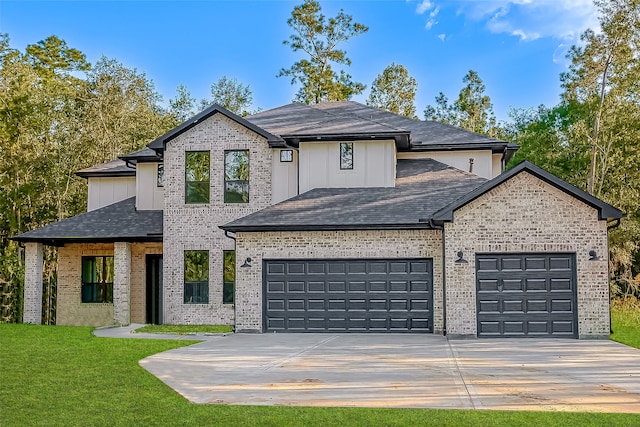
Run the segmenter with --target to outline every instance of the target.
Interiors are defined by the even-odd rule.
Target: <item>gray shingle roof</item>
[[[431,159],[397,160],[397,170],[396,187],[352,188],[318,188],[224,225],[220,228],[231,231],[305,230],[372,229],[396,229],[429,228],[429,220],[434,213],[486,182],[484,178],[456,169]]]
[[[163,223],[163,211],[149,210],[135,210],[135,197],[133,197],[113,204],[48,225],[44,227],[15,236],[13,240],[23,242],[41,242],[56,245],[77,242],[104,242],[127,241],[133,242],[146,241],[162,241]]]
[[[86,168],[76,172],[76,175],[84,178],[95,177],[111,177],[136,176],[136,169],[128,166],[124,160],[116,159],[109,162],[96,165]]]
[[[149,148],[144,148],[142,149],[125,155],[120,157],[120,159],[133,163],[142,162],[157,162],[162,161],[162,157],[153,150]]]
[[[449,148],[468,145],[501,150],[509,146],[512,150],[518,147],[505,141],[468,131],[464,129],[438,122],[416,120],[351,101],[329,102],[312,105],[294,103],[248,116],[246,120],[274,134],[287,138],[306,137],[318,135],[397,133],[410,133],[412,149],[424,149],[445,147]]]

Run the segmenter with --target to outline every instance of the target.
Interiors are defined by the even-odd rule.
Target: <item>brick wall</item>
[[[453,335],[464,335],[475,336],[477,332],[476,313],[475,254],[491,252],[571,252],[576,254],[578,330],[580,337],[600,337],[609,335],[609,314],[608,253],[606,221],[599,221],[596,210],[524,171],[454,212],[454,222],[445,224],[445,239],[447,306],[447,333]],[[458,250],[463,251],[468,264],[454,264]],[[601,261],[589,261],[589,250],[595,250],[600,257]]]
[[[269,206],[271,202],[271,172],[272,152],[264,138],[220,114],[215,114],[167,144],[164,159],[165,176],[164,208],[163,305],[164,323],[175,324],[232,324],[234,320],[234,306],[229,304],[222,304],[223,278],[223,267],[222,260],[223,250],[234,250],[234,241],[226,236],[218,226]],[[250,152],[250,202],[245,204],[224,204],[224,150],[241,150],[247,148]],[[184,250],[209,250],[209,304],[183,304],[184,272]],[[189,205],[185,204],[185,151],[210,151],[210,204]]]
[[[32,242],[25,245],[25,257],[24,302],[23,323],[41,324],[42,320],[42,313],[43,261],[43,244]]]
[[[82,256],[114,256],[114,244],[69,244],[60,248],[58,254],[58,286],[56,324],[61,325],[98,326],[114,325],[114,309],[112,303],[81,303],[81,280]],[[145,307],[146,289],[146,254],[162,254],[162,243],[133,243],[129,246],[131,250],[130,265],[130,309],[131,323],[144,323],[146,315]]]
[[[358,258],[432,258],[434,271],[433,285],[434,289],[434,331],[442,331],[442,261],[441,232],[436,230],[367,230],[360,231],[273,232],[257,233],[238,232],[237,237],[236,255],[239,265],[249,256],[252,260],[252,268],[239,268],[236,274],[236,331],[262,331],[262,259]]]

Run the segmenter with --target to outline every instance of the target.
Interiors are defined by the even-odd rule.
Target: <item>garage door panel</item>
[[[432,332],[433,289],[432,282],[432,260],[396,260],[264,260],[264,323],[266,331],[291,332]],[[278,266],[271,269],[271,264]],[[289,264],[296,265],[292,269]]]
[[[562,337],[577,337],[576,288],[575,254],[562,254],[541,253],[537,254],[476,254],[476,290],[478,337],[531,337],[535,336]]]

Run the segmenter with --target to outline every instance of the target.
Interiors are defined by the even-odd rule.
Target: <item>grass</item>
[[[611,306],[611,325],[613,332],[611,336],[612,340],[640,349],[640,300],[634,297],[630,297],[613,300]]]
[[[631,426],[640,424],[639,415],[587,413],[397,409],[208,405],[191,404],[156,378],[140,367],[138,361],[152,354],[190,344],[184,341],[97,338],[92,335],[90,328],[74,327],[0,324],[0,426],[29,426],[33,425],[62,426],[181,426],[185,425],[258,426],[393,426],[424,425],[447,426],[531,426],[552,425],[575,426]]]
[[[233,331],[233,325],[147,325],[136,330],[133,332],[160,333],[168,333],[184,335],[198,333],[227,333]]]

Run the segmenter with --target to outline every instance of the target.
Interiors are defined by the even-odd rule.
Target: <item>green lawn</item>
[[[613,333],[610,339],[636,348],[640,348],[640,299],[632,298],[613,300],[611,308],[611,320]]]
[[[229,325],[147,325],[137,329],[133,332],[162,333],[168,333],[184,335],[199,333],[228,333],[233,331],[233,326]]]
[[[95,338],[90,328],[0,324],[0,426],[46,425],[83,426],[162,426],[185,425],[208,426],[316,426],[396,426],[419,425],[452,426],[546,426],[551,425],[574,426],[640,426],[640,416],[624,414],[564,413],[552,412],[520,412],[345,408],[322,408],[251,406],[197,405],[188,402],[138,365],[138,361],[149,355],[190,344],[184,341]]]

